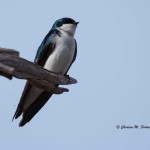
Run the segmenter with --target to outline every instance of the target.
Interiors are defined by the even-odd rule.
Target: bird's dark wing
[[[56,36],[55,32],[58,32],[54,30],[53,31],[51,30],[46,36],[40,46],[37,52],[34,62],[39,65],[42,66],[44,65],[46,61],[50,54],[52,54],[53,51],[55,47],[55,43],[53,43],[52,38],[53,40],[54,36]],[[25,112],[23,111],[23,107],[27,100],[26,98],[32,87],[32,85],[28,82],[30,81],[27,81],[19,103],[15,113],[13,119],[15,118],[16,120],[22,113],[24,114]],[[52,95],[51,94],[47,92],[46,95],[47,95],[46,97],[42,97],[41,100],[44,100],[42,104],[42,101],[41,101],[39,105],[42,107],[42,105],[45,105],[43,104],[44,102],[45,104],[47,100],[46,100],[43,98],[50,99],[48,98]],[[32,116],[32,114],[28,115],[31,116]],[[41,97],[40,95],[38,98]],[[25,118],[24,121],[25,119],[27,123],[27,121]],[[37,112],[34,114],[35,115]]]
[[[77,43],[75,39],[75,50],[74,54],[73,59],[65,74],[66,76],[67,74],[67,73],[70,68],[75,60],[77,56]]]
[[[54,44],[53,40],[58,33],[58,30],[50,30],[50,31],[46,36],[42,42],[39,48],[38,49],[34,62],[39,65],[42,66],[44,65],[46,61],[50,54],[52,54],[53,51],[55,47],[55,42]]]

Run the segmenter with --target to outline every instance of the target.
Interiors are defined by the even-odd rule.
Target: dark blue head
[[[66,18],[62,18],[56,21],[53,25],[52,29],[54,29],[62,26],[66,24],[71,24],[77,26],[77,24],[80,22],[77,22],[74,20],[70,18],[64,17]]]

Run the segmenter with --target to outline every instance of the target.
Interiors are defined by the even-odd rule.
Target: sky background
[[[32,121],[22,128],[17,127],[21,118],[10,122],[13,116],[20,98],[26,80],[14,79],[10,81],[4,77],[0,77],[0,89],[1,93],[0,100],[0,149],[12,149],[19,150],[34,149],[39,150],[43,149],[60,150],[117,150],[142,150],[150,150],[150,129],[140,129],[141,125],[150,126],[150,56],[150,0],[100,0],[84,1],[78,0],[74,1],[66,0],[60,1],[38,0],[28,0],[24,1],[14,0],[0,0],[0,47],[11,48],[18,50],[23,58],[33,61],[38,47],[56,20],[63,17],[70,17],[80,22],[75,35],[78,45],[78,55],[76,60],[69,72],[69,75],[77,79],[79,84],[66,86],[70,91],[61,95],[54,95],[38,114],[32,120]],[[138,125],[139,129],[116,129],[117,125],[133,126]]]

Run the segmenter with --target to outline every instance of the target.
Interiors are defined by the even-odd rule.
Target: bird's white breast
[[[75,50],[75,41],[73,37],[74,36],[70,36],[66,34],[67,35],[62,35],[59,37],[58,35],[56,38],[56,44],[55,48],[53,52],[49,57],[44,66],[44,68],[49,70],[63,75],[64,73],[65,75],[65,73],[69,67],[73,59]]]

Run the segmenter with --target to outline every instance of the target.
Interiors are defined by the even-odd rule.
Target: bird
[[[34,61],[34,63],[50,71],[57,73],[61,75],[68,76],[67,73],[71,66],[75,60],[77,55],[77,43],[75,38],[74,37],[77,26],[79,22],[77,22],[71,18],[64,17],[55,21],[52,27],[48,33],[43,40],[37,51]],[[19,124],[20,127],[24,126],[27,123],[33,118],[46,103],[50,98],[52,95],[51,93],[43,90],[31,85],[29,81],[27,81],[24,88],[23,92],[16,110],[12,120],[16,119],[22,115],[22,118]]]

